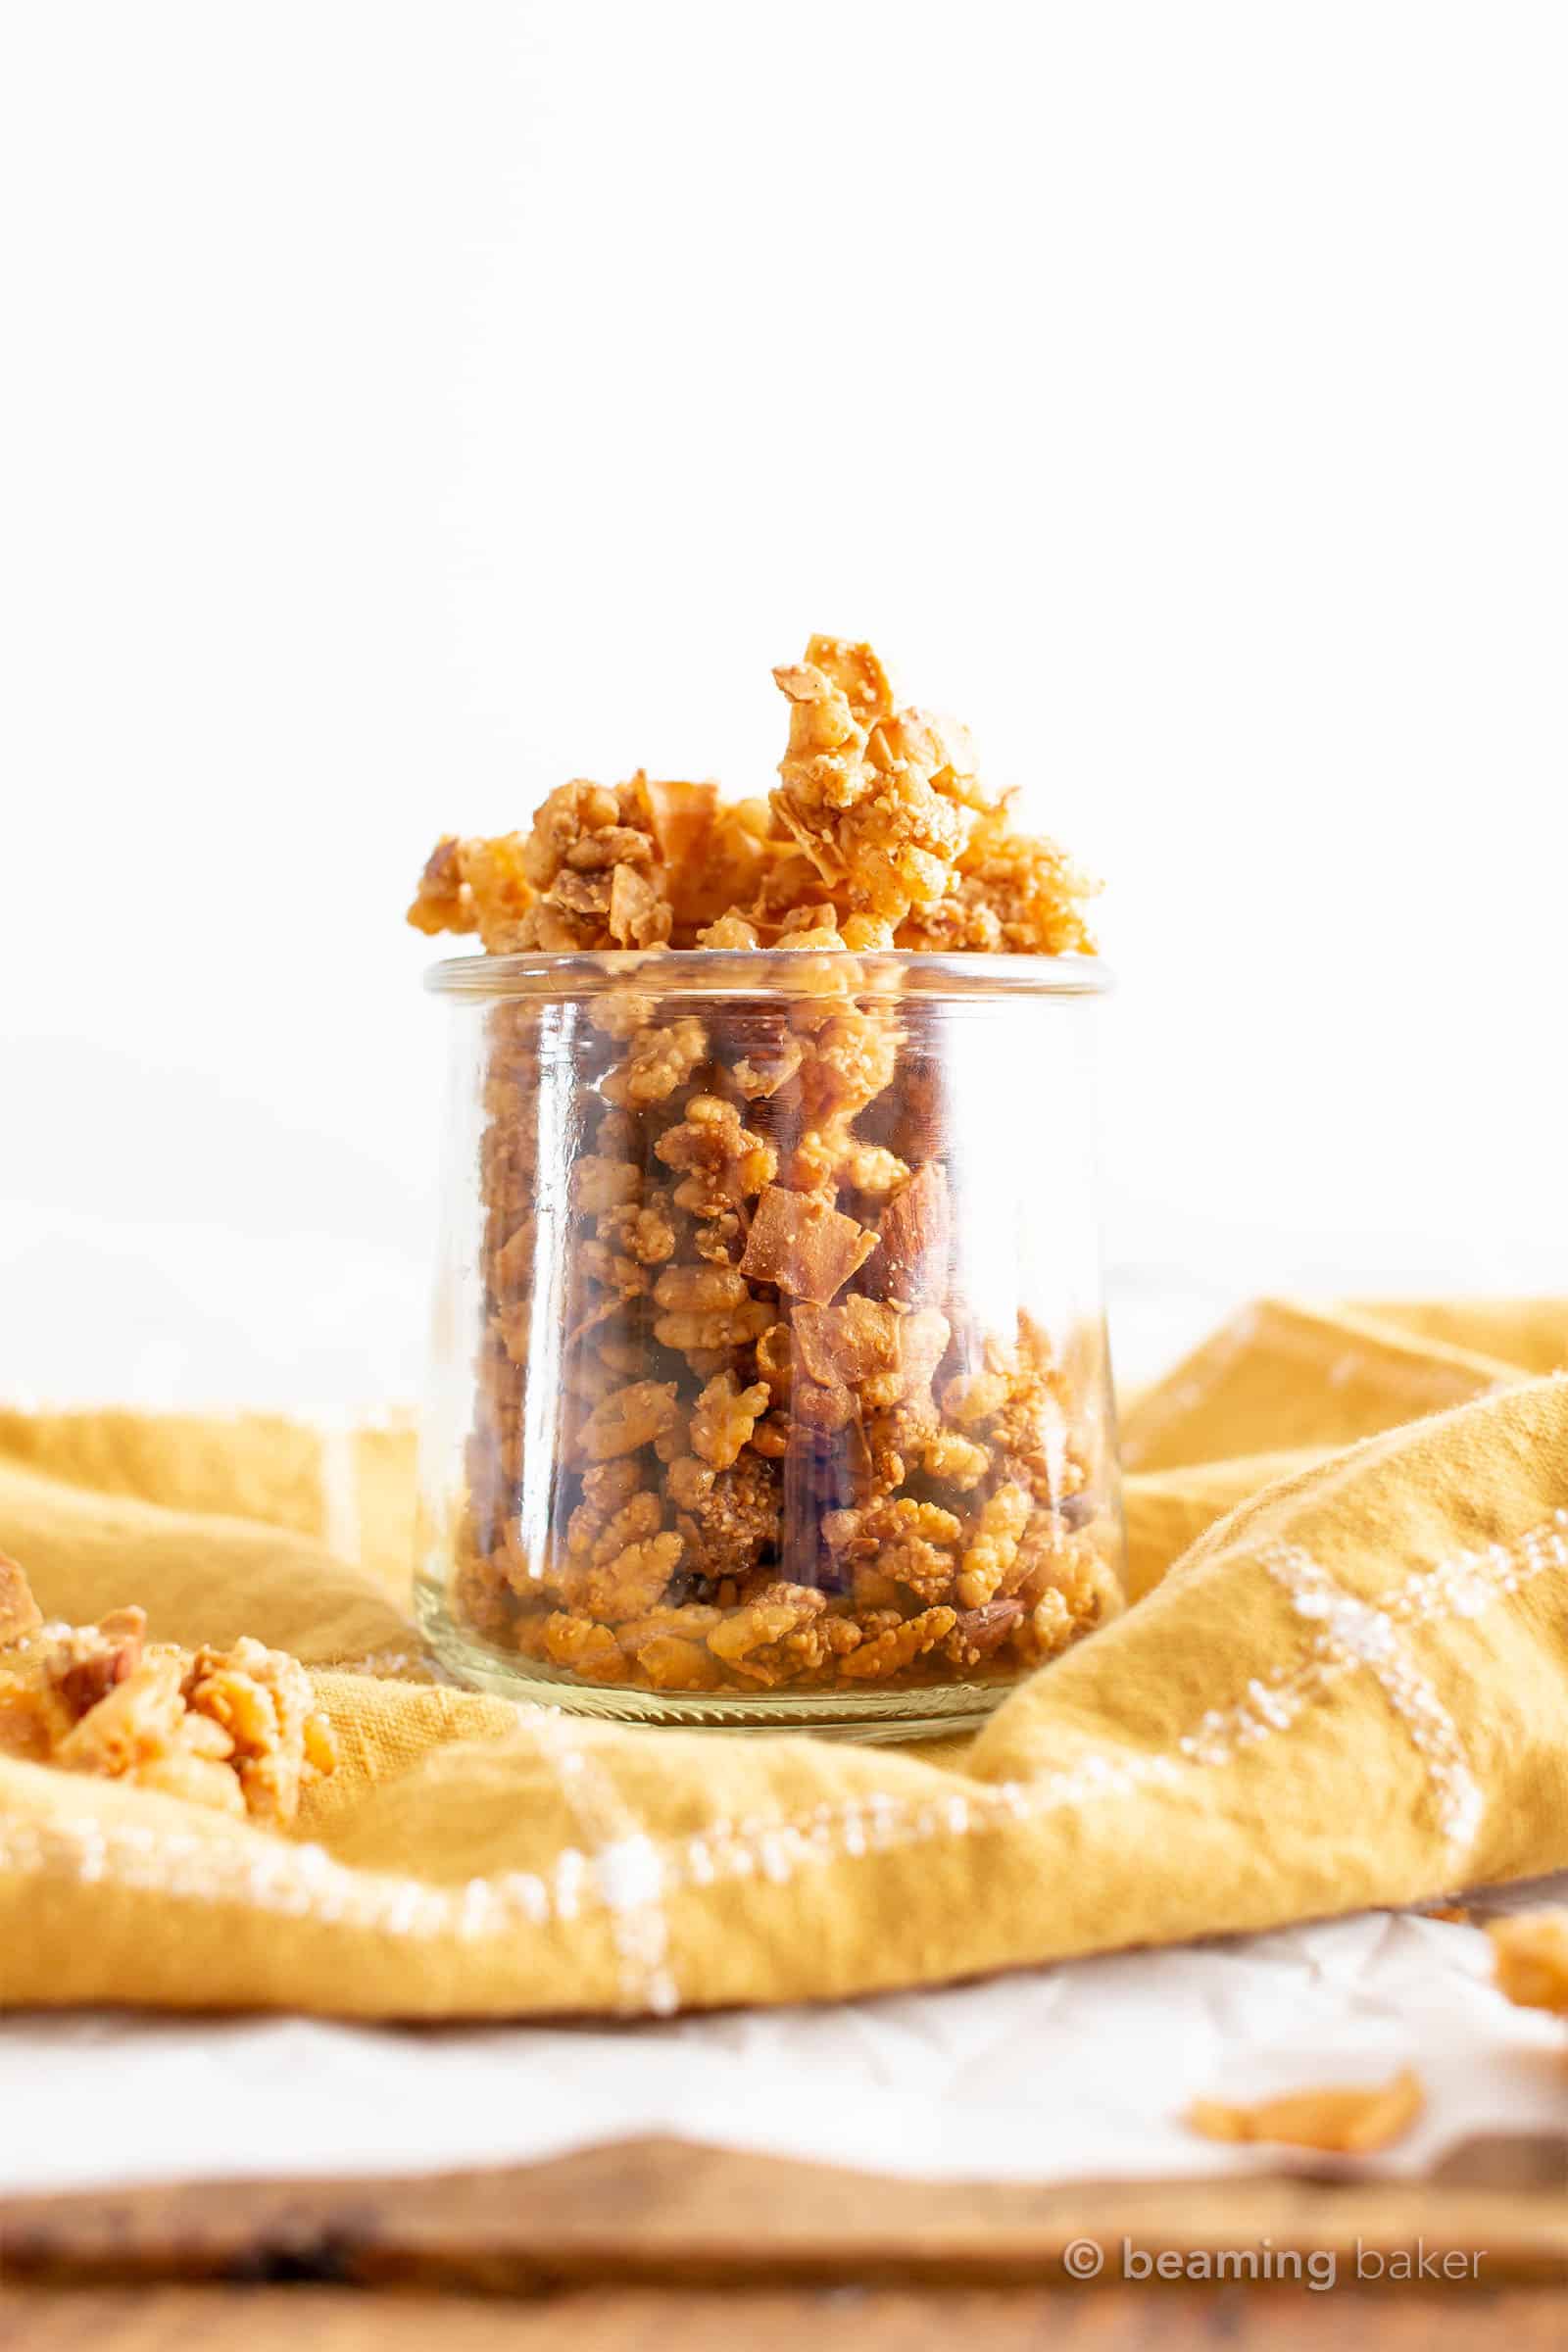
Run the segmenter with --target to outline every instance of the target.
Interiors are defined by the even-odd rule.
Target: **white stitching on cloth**
[[[669,1925],[663,1902],[665,1870],[656,1842],[642,1831],[610,1776],[577,1742],[567,1717],[551,1711],[532,1724],[539,1750],[554,1771],[567,1804],[591,1850],[587,1856],[569,1847],[558,1857],[555,1874],[555,1910],[564,1921],[577,1916],[586,1885],[610,1912],[620,1968],[619,2009],[626,2014],[672,2015],[680,2006],[678,1987],[669,1967]]]
[[[422,1678],[459,1688],[455,1678],[431,1655],[388,1647],[312,1661],[307,1669],[313,1676],[339,1675],[375,1680],[395,1679],[412,1681]]]
[[[1398,1641],[1395,1616],[1355,1596],[1302,1547],[1277,1543],[1260,1550],[1260,1562],[1285,1587],[1299,1617],[1322,1624],[1313,1643],[1314,1656],[1369,1669],[1425,1763],[1445,1836],[1464,1852],[1473,1843],[1485,1810],[1484,1793],[1471,1771],[1456,1725],[1408,1646]]]
[[[1444,1616],[1472,1617],[1544,1571],[1568,1565],[1568,1509],[1561,1509],[1509,1545],[1494,1544],[1483,1552],[1463,1551],[1428,1570],[1414,1571],[1385,1603],[1382,1613],[1392,1626],[1427,1623]],[[1229,1710],[1210,1710],[1178,1745],[1196,1761],[1229,1762],[1237,1744],[1249,1744],[1276,1730],[1287,1729],[1313,1698],[1367,1662],[1350,1644],[1320,1637],[1305,1657],[1250,1682],[1247,1697]],[[1311,1559],[1298,1547],[1278,1544],[1259,1552],[1260,1563],[1277,1575],[1277,1555],[1287,1554],[1287,1581],[1294,1563]]]
[[[699,1836],[659,1841],[632,1830],[633,1854],[599,1871],[575,1848],[558,1858],[551,1884],[532,1873],[512,1873],[450,1889],[342,1866],[321,1848],[258,1834],[238,1849],[193,1835],[88,1822],[43,1828],[0,1821],[0,1870],[116,1883],[194,1901],[231,1900],[256,1908],[411,1937],[456,1934],[467,1940],[575,1917],[591,1903],[633,1918],[648,1907],[656,1868],[661,1922],[663,1896],[677,1889],[757,1875],[781,1884],[801,1865],[863,1856],[942,1837],[965,1837],[1153,1785],[1179,1788],[1193,1763],[1218,1764],[1293,1723],[1310,1701],[1364,1663],[1351,1649],[1314,1651],[1252,1682],[1229,1708],[1210,1710],[1170,1754],[1094,1754],[1031,1781],[958,1790],[916,1804],[874,1792],[845,1805],[822,1804],[802,1816],[714,1823]],[[1384,1604],[1383,1615],[1403,1626],[1478,1616],[1544,1572],[1568,1566],[1568,1509],[1560,1509],[1509,1544],[1463,1552],[1410,1576]],[[625,1839],[612,1839],[605,1853],[625,1852]]]
[[[351,1871],[316,1844],[296,1843],[259,1832],[242,1849],[224,1848],[194,1833],[154,1831],[139,1824],[110,1827],[92,1821],[45,1827],[11,1822],[0,1824],[0,1869],[69,1876],[86,1884],[112,1879],[117,1885],[199,1902],[227,1900],[271,1913],[340,1923],[413,1936],[458,1934],[466,1938],[548,1924],[553,1915],[550,1891],[538,1874],[518,1872],[467,1882],[462,1888],[429,1887],[407,1878]]]
[[[938,1835],[941,1814],[962,1814],[945,1824],[952,1834],[986,1830],[1102,1794],[1125,1793],[1150,1783],[1179,1783],[1180,1771],[1170,1756],[1132,1754],[1114,1757],[1091,1754],[1074,1767],[1032,1780],[972,1790],[911,1809],[898,1800],[868,1798],[847,1806],[824,1805],[794,1821],[719,1823],[686,1845],[733,1855],[728,1875],[751,1875],[763,1848],[771,1849],[776,1865],[782,1843],[799,1837],[801,1859],[831,1859],[839,1848],[854,1855]],[[1482,1552],[1463,1551],[1428,1569],[1414,1570],[1384,1606],[1395,1623],[1421,1624],[1447,1616],[1472,1617],[1544,1572],[1568,1566],[1568,1509],[1560,1509],[1507,1545],[1494,1544]],[[1315,1649],[1305,1657],[1275,1668],[1267,1678],[1250,1678],[1244,1696],[1227,1707],[1209,1710],[1176,1745],[1184,1760],[1218,1765],[1294,1722],[1309,1702],[1362,1663],[1351,1651],[1323,1655]],[[690,1876],[706,1885],[718,1875],[711,1853],[697,1853]]]

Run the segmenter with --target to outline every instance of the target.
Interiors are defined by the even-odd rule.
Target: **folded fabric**
[[[975,1739],[900,1751],[810,1740],[608,1728],[418,1680],[423,1654],[406,1613],[414,1442],[405,1424],[327,1433],[278,1419],[0,1414],[0,1546],[22,1560],[46,1614],[81,1622],[138,1601],[154,1639],[224,1644],[246,1632],[308,1662],[343,1756],[287,1838],[155,1792],[24,1762],[0,1761],[0,2002],[279,2007],[382,2018],[678,2009],[844,1995],[1430,1897],[1568,1865],[1568,1301],[1312,1308],[1268,1301],[1234,1319],[1127,1413],[1130,1611],[1017,1689]]]

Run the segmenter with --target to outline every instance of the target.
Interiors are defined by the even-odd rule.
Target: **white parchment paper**
[[[1558,2020],[1513,2008],[1491,1986],[1487,1939],[1476,1927],[1379,1912],[1249,1938],[1066,1964],[969,1986],[801,2010],[739,2013],[632,2026],[373,2029],[290,2018],[220,2020],[96,2013],[0,2020],[0,2189],[40,2190],[164,2180],[437,2170],[546,2157],[594,2143],[654,2132],[907,2177],[1042,2180],[1078,2177],[1164,2177],[1278,2167],[1280,2151],[1226,2147],[1188,2133],[1180,2116],[1196,2095],[1257,2097],[1319,2083],[1373,2082],[1414,2064],[1429,2092],[1423,2121],[1376,2169],[1418,2173],[1458,2139],[1482,2131],[1568,2129],[1568,2034]],[[1508,1899],[1568,1899],[1568,1879]]]

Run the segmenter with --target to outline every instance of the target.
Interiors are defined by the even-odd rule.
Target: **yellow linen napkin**
[[[156,1638],[223,1642],[246,1631],[311,1663],[344,1755],[287,1838],[146,1790],[0,1760],[0,2002],[273,2006],[380,2017],[669,2010],[844,1995],[1440,1894],[1568,1864],[1568,1301],[1309,1308],[1269,1301],[1237,1318],[1137,1402],[1126,1419],[1131,1611],[1018,1689],[975,1740],[911,1750],[603,1727],[407,1679],[420,1655],[402,1606],[411,1538],[413,1444],[406,1426],[324,1433],[279,1419],[0,1414],[0,1545],[24,1562],[45,1613],[80,1620],[140,1601]]]

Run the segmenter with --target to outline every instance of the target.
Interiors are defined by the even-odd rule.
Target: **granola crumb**
[[[1511,2002],[1568,2016],[1568,1908],[1510,1915],[1489,1923],[1487,1931],[1492,1946],[1495,1983]]]
[[[1234,2142],[1269,2141],[1332,2153],[1355,2155],[1374,2153],[1392,2145],[1408,2132],[1424,2109],[1424,2090],[1416,2072],[1405,2068],[1382,2085],[1363,2088],[1320,2088],[1288,2094],[1249,2106],[1199,2099],[1187,2112],[1188,2128],[1212,2139]]]

